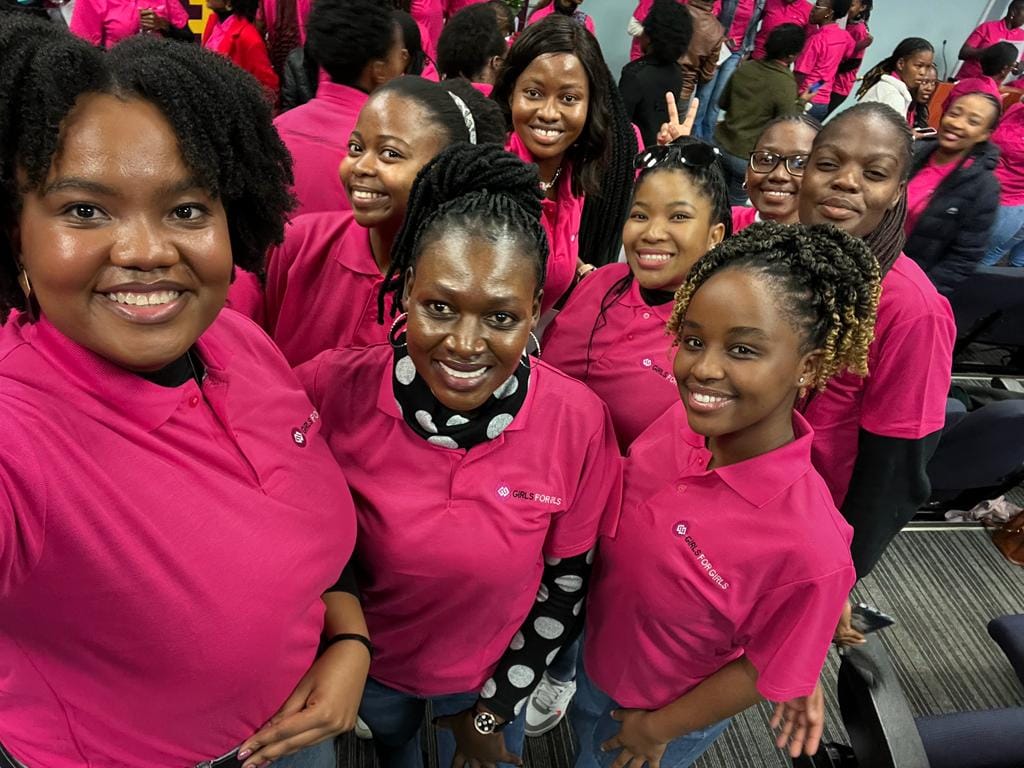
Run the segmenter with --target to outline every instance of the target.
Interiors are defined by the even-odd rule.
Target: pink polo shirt
[[[678,699],[729,662],[745,655],[758,671],[757,690],[768,700],[781,701],[810,694],[816,685],[836,625],[855,578],[850,552],[852,530],[836,509],[825,484],[811,465],[812,430],[803,418],[794,413],[795,440],[775,450],[740,463],[709,471],[710,452],[705,448],[705,438],[690,430],[682,402],[668,411],[634,443],[625,462],[622,520],[616,537],[602,541],[587,606],[584,658],[586,670],[598,687],[623,707],[652,710]]]
[[[848,96],[856,84],[860,66],[863,61],[865,48],[855,53],[851,48],[851,55],[847,58],[854,59],[858,62],[855,68],[837,75],[833,91],[837,94]],[[870,34],[866,24],[861,22],[846,25],[846,31],[853,41],[855,46],[867,38]]]
[[[175,27],[180,28],[186,25],[189,19],[188,14],[179,0],[76,0],[69,27],[71,32],[97,46],[109,48],[124,38],[140,33],[140,14],[143,9],[151,9]]]
[[[874,338],[868,350],[869,375],[865,378],[847,372],[830,381],[826,391],[813,395],[802,411],[815,430],[813,458],[815,467],[826,481],[837,506],[841,507],[845,499],[857,454],[860,429],[880,436],[917,440],[944,427],[946,401],[951,379],[952,351],[957,331],[950,305],[915,262],[901,254],[883,279]]]
[[[275,713],[313,662],[323,622],[322,592],[335,582],[354,548],[355,510],[343,474],[320,435],[319,417],[280,353],[251,321],[230,310],[222,312],[196,344],[208,374],[201,388],[192,379],[176,388],[155,385],[75,344],[43,319],[32,325],[19,316],[0,329],[0,740],[25,765],[51,768],[189,766],[230,751]]]
[[[384,325],[377,323],[377,296],[384,279],[372,255],[368,230],[360,226],[350,212],[309,214],[295,218],[287,227],[284,242],[269,252],[265,296],[265,327],[292,366],[297,366],[323,351],[337,347],[369,345],[386,340],[391,321],[390,315],[386,316]]]
[[[530,14],[527,24],[535,23],[555,13],[555,3],[558,0],[552,0],[551,4]],[[581,10],[577,10],[572,18],[577,19],[582,19],[586,29],[592,34],[596,35],[595,25],[592,17]]]
[[[673,306],[672,302],[652,307],[643,302],[637,281],[631,280],[627,291],[601,313],[606,296],[631,272],[627,264],[617,263],[593,271],[579,284],[564,307],[547,328],[542,346],[544,361],[586,384],[608,405],[620,447],[623,451],[680,396],[672,370],[672,341],[665,331]]]
[[[813,5],[805,0],[766,0],[759,30],[755,38],[755,46],[752,56],[756,59],[763,59],[765,55],[765,46],[770,33],[777,27],[784,23],[796,24],[802,28],[808,25]]]
[[[1004,19],[997,20],[983,23],[976,28],[964,43],[970,47],[983,49],[1000,42],[1006,41],[1015,43],[1024,41],[1024,28],[1009,29]],[[981,77],[983,74],[980,63],[976,60],[964,61],[957,75],[958,80],[972,77]]]
[[[273,30],[277,22],[278,14],[278,0],[260,0],[257,12],[257,19],[262,21],[266,30]],[[295,0],[298,25],[299,44],[304,46],[306,35],[306,30],[308,18],[312,5],[312,0]]]
[[[907,185],[907,213],[904,226],[905,233],[909,236],[913,231],[922,215],[930,203],[935,192],[941,183],[959,166],[959,162],[955,160],[941,165],[936,163],[934,153],[926,164],[910,179]],[[973,161],[969,159],[960,167],[969,168]]]
[[[576,196],[572,190],[572,168],[566,162],[558,182],[556,200],[543,199],[542,204],[542,224],[548,236],[550,251],[548,260],[542,305],[542,311],[549,309],[569,288],[575,276],[576,266],[579,256],[579,232],[584,203],[584,196]],[[529,150],[514,131],[509,135],[506,150],[515,154],[528,164],[536,162]]]
[[[415,20],[420,29],[422,46],[430,59],[436,59],[438,39],[444,26],[444,0],[411,0],[410,7],[410,14]]]
[[[756,208],[747,206],[733,206],[731,209],[732,213],[733,227],[733,233],[738,232],[756,222],[761,221],[760,215]]]
[[[646,18],[654,4],[654,0],[639,0],[637,6],[632,15],[632,17],[642,24]],[[639,59],[644,55],[639,37],[633,37],[631,45],[630,56],[631,61]]]
[[[1005,206],[1017,206],[1024,205],[1024,104],[1019,103],[1010,107],[1004,115],[997,128],[992,134],[991,141],[999,147],[1001,153],[995,174],[1001,185],[1001,203]]]
[[[347,153],[348,141],[357,121],[359,113],[369,97],[365,92],[321,78],[315,97],[306,103],[283,113],[274,119],[274,124],[293,158],[295,182],[293,191],[298,201],[295,215],[317,212],[350,210],[351,206],[338,175],[339,166]]]
[[[585,386],[534,359],[527,399],[509,427],[495,439],[466,450],[453,450],[431,444],[414,433],[402,419],[392,390],[393,351],[387,343],[368,348],[328,351],[295,371],[322,413],[326,436],[337,460],[343,465],[356,501],[359,527],[357,558],[364,612],[376,650],[370,676],[391,687],[422,697],[478,690],[488,678],[524,622],[536,598],[545,558],[574,557],[593,548],[599,534],[611,533],[616,522],[621,486],[620,461],[606,407]]]
[[[247,316],[259,325],[263,325],[264,303],[263,287],[256,275],[236,267],[235,272],[235,278],[229,289],[225,306]]]
[[[794,71],[797,75],[801,92],[820,80],[824,80],[824,85],[813,95],[812,104],[825,104],[829,102],[841,61],[852,56],[854,45],[853,38],[835,23],[831,23],[810,32],[804,48],[794,65]]]
[[[727,37],[733,44],[734,48],[738,49],[741,47],[749,25],[753,17],[755,6],[755,0],[737,0],[734,14],[732,22],[727,32]]]

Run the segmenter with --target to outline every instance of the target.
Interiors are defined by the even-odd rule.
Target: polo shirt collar
[[[373,256],[369,230],[358,224],[350,211],[338,215],[347,217],[349,221],[342,234],[333,244],[331,248],[331,255],[334,260],[346,269],[354,273],[381,278],[380,270]]]
[[[353,87],[337,83],[325,78],[320,81],[317,86],[316,99],[328,102],[337,106],[347,112],[358,114],[370,96],[365,92]],[[346,143],[348,138],[344,137]]]
[[[650,305],[645,302],[641,293],[639,282],[634,278],[631,280],[629,288],[620,300],[623,305],[635,308],[646,308],[655,314],[658,318],[667,323],[671,316],[674,305],[674,301],[670,301],[659,305]]]
[[[811,449],[814,433],[810,425],[802,415],[794,411],[793,418],[794,440],[787,444],[768,453],[734,464],[708,471],[704,469],[704,474],[715,474],[734,491],[755,507],[761,507],[784,492],[811,469]],[[705,468],[711,456],[705,445],[705,437],[694,432],[687,425],[683,431],[684,440],[701,454],[701,468]]]

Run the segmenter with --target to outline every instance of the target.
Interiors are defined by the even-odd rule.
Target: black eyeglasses
[[[660,165],[675,164],[703,168],[710,167],[720,154],[718,148],[705,143],[700,143],[677,144],[673,143],[651,147],[636,155],[633,165],[635,170],[641,170],[650,169]]]
[[[765,150],[751,152],[749,159],[749,166],[755,173],[766,174],[771,173],[784,160],[786,171],[793,176],[802,176],[809,160],[809,154],[797,154],[785,156]]]

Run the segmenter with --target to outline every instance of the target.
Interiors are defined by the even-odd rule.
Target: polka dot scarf
[[[476,445],[496,438],[510,425],[525,401],[529,385],[530,369],[523,360],[513,374],[472,414],[458,413],[447,408],[438,401],[418,373],[407,351],[404,333],[398,340],[394,355],[393,390],[400,411],[406,423],[419,435],[432,444],[451,449],[469,449]]]

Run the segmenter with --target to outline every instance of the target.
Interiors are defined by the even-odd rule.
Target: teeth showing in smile
[[[667,253],[655,254],[649,253],[645,253],[638,256],[641,260],[648,262],[666,262],[672,258],[672,255]]]
[[[692,392],[691,394],[694,400],[698,403],[706,405],[720,404],[727,402],[731,398],[714,396],[702,393]]]
[[[790,192],[770,190],[765,192],[766,197],[775,198],[784,198],[789,197],[794,194]]]
[[[156,306],[170,303],[180,296],[180,292],[176,291],[157,291],[144,293],[120,292],[107,294],[107,298],[116,303],[137,306]]]
[[[375,192],[360,190],[353,190],[352,195],[354,200],[363,201],[375,201],[384,197],[384,194]]]
[[[560,130],[547,129],[537,128],[533,128],[534,132],[540,136],[546,138],[556,138],[560,136],[563,132]]]
[[[442,362],[438,362],[438,364],[445,373],[457,379],[468,380],[480,377],[487,371],[487,367],[483,366],[477,369],[470,371],[462,371],[456,370],[446,365]]]

